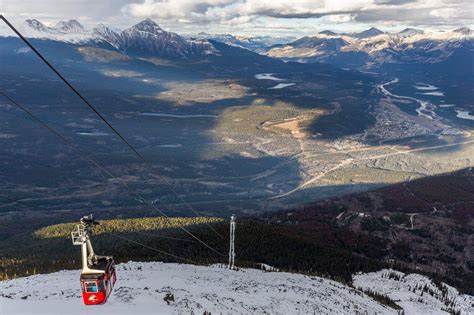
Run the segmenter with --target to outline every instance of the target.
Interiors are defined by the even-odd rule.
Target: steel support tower
[[[235,235],[236,219],[235,215],[232,215],[230,219],[230,238],[229,257],[229,268],[230,270],[234,270],[235,266]]]

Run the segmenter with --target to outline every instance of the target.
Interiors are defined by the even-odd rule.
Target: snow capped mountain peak
[[[325,30],[318,33],[319,34],[330,36],[337,36],[338,34],[332,31],[328,30]]]
[[[98,26],[93,29],[93,34],[98,37],[104,40],[117,49],[120,49],[122,41],[121,38],[121,30],[115,29],[113,29],[105,25],[101,24],[98,25]]]
[[[115,30],[103,24],[98,24],[93,30],[94,33],[100,34],[107,33],[111,32],[118,33],[121,31],[119,30]]]
[[[459,33],[465,35],[471,35],[472,33],[471,29],[466,27],[463,27],[461,28],[456,29],[452,32]]]
[[[75,20],[61,21],[52,27],[50,27],[35,19],[27,19],[19,28],[23,35],[29,38],[41,38],[54,40],[73,43],[81,42],[89,40],[92,38],[92,32],[85,30],[81,24]],[[8,33],[3,36],[9,36],[9,33]]]
[[[131,27],[131,29],[147,32],[155,34],[165,32],[157,23],[152,20],[148,18],[144,20]]]
[[[79,33],[84,31],[83,27],[77,20],[73,19],[72,20],[66,21],[61,21],[56,24],[53,28],[61,32],[68,33]]]
[[[35,19],[29,19],[24,22],[24,27],[27,31],[27,32],[32,30],[37,32],[50,33],[56,34],[59,33],[71,34],[74,33],[82,33],[85,31],[83,27],[77,20],[61,21],[57,23],[52,27],[47,26],[41,22]]]
[[[120,38],[120,50],[124,52],[126,51],[133,54],[144,55],[158,55],[175,58],[181,58],[186,56],[191,53],[191,43],[181,36],[175,33],[165,31],[156,23],[150,19],[146,19],[131,27],[123,31],[119,34]],[[110,42],[109,38],[105,39]]]
[[[424,31],[415,29],[413,28],[405,28],[405,29],[397,33],[398,35],[403,36],[410,36],[418,34],[424,34]]]
[[[39,21],[35,19],[28,19],[24,22],[24,26],[31,29],[35,31],[44,32],[51,32],[51,30],[50,28]]]
[[[354,37],[361,39],[366,38],[377,36],[385,33],[379,29],[375,28],[376,27],[371,27],[371,28],[356,34],[355,35]]]

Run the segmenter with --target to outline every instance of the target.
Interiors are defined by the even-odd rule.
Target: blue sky
[[[76,19],[86,26],[92,26],[98,23],[104,23],[120,28],[125,28],[145,18],[151,18],[164,28],[180,33],[196,33],[202,31],[210,33],[231,33],[235,34],[297,36],[310,34],[326,29],[341,31],[358,31],[373,26],[389,31],[396,31],[408,27],[427,29],[451,29],[462,26],[472,27],[474,23],[474,1],[470,0],[293,0],[134,0],[25,0],[0,0],[0,11],[15,22],[20,24],[24,19],[33,18],[51,24],[64,19]]]

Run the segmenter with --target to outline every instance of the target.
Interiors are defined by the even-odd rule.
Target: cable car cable
[[[139,231],[133,231],[132,233],[138,234],[155,237],[158,238],[173,240],[187,242],[196,242],[195,240],[180,238],[168,236],[145,232]]]
[[[64,136],[44,122],[25,107],[14,100],[8,95],[2,91],[0,91],[0,95],[4,96],[8,100],[27,114],[31,118],[40,124],[49,131],[58,137],[65,143],[70,147],[77,151],[80,157],[84,158],[90,162],[110,177],[122,184],[131,194],[138,198],[141,202],[145,202],[149,204],[152,208],[168,219],[170,219],[170,217],[164,213],[161,209],[157,208],[153,203],[148,202],[139,194],[133,191],[128,185],[128,184],[117,177],[109,171],[105,169],[93,159],[82,152],[77,146]],[[210,250],[222,256],[226,256],[218,251],[196,236],[186,228],[180,226],[179,228],[184,231]]]
[[[189,208],[195,215],[199,216],[196,210],[182,197],[178,193],[166,179],[162,175],[155,171],[153,166],[137,151],[125,137],[121,135],[119,131],[112,126],[107,120],[73,85],[66,79],[61,74],[52,64],[48,62],[44,56],[9,22],[1,13],[0,15],[0,19],[2,19],[11,30],[16,33],[25,44],[48,66],[70,89],[93,111],[128,147],[148,168],[160,178],[176,196],[179,200]],[[222,239],[225,238],[210,225],[211,224],[206,223],[207,226],[217,235]]]
[[[119,235],[114,233],[110,233],[110,235],[116,237],[134,244],[139,245],[143,247],[160,253],[171,257],[185,261],[188,261],[198,265],[201,264],[193,260],[179,256],[166,252],[142,243]]]
[[[27,209],[26,206],[27,205],[19,200],[18,200],[3,196],[0,196],[0,200],[4,200],[10,203],[6,203],[0,204],[0,208],[11,207],[15,208],[18,207],[22,208],[23,209]]]
[[[119,182],[124,187],[128,190],[131,195],[135,197],[144,202],[148,203],[153,209],[157,211],[163,216],[169,220],[171,218],[154,204],[145,200],[142,196],[131,189],[128,184],[100,165],[94,159],[87,155],[72,142],[59,132],[51,127],[35,115],[25,107],[14,100],[8,95],[2,91],[0,91],[0,95],[4,96],[7,100],[27,114],[31,118],[40,124],[49,131],[58,137],[66,144],[77,152],[79,156],[91,163],[111,178]],[[222,256],[226,256],[196,236],[186,228],[182,226],[178,227],[197,241],[212,251]]]

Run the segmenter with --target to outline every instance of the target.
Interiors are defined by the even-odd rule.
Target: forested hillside
[[[271,264],[283,270],[322,275],[345,282],[350,282],[353,273],[360,271],[375,271],[385,266],[375,259],[382,254],[377,251],[383,249],[383,244],[378,245],[377,239],[346,232],[342,229],[321,226],[320,233],[308,234],[306,230],[296,226],[269,224],[263,221],[254,219],[238,220],[236,235],[237,266],[253,267],[260,263]],[[181,260],[150,249],[155,248],[186,259],[184,262],[208,264],[222,262],[227,262],[228,236],[228,224],[215,218],[172,218],[170,224],[163,218],[147,218],[145,219],[128,219],[103,221],[103,225],[97,229],[98,233],[93,238],[95,249],[100,254],[113,255],[118,262],[159,260],[172,262]],[[66,269],[80,268],[80,252],[78,247],[72,245],[69,234],[72,229],[73,224],[62,224],[43,228],[34,232],[12,237],[0,243],[0,250],[2,254],[2,279],[38,273],[43,273]],[[184,226],[199,238],[220,251],[223,255],[219,255],[205,247],[178,228]],[[205,223],[210,224],[223,238],[218,237]],[[138,243],[146,245],[141,247]]]

